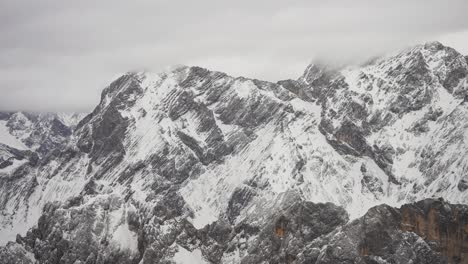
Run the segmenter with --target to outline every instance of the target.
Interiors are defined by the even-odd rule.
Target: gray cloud
[[[468,23],[466,19],[467,1],[406,0],[386,1],[380,0],[332,1],[277,1],[273,0],[245,1],[186,1],[170,0],[144,1],[103,0],[97,1],[22,0],[14,1],[0,0],[0,110],[74,111],[89,111],[97,103],[101,90],[114,78],[126,71],[143,69],[158,71],[172,64],[198,65],[239,75],[274,81],[287,78],[297,78],[309,62],[316,58],[342,63],[360,60],[395,49],[429,40],[439,39],[464,52],[468,52]]]

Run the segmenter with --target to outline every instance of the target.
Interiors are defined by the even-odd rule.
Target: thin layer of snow
[[[193,251],[189,251],[179,245],[176,246],[178,246],[178,250],[175,254],[173,258],[173,261],[177,264],[207,264],[210,263],[206,261],[202,255],[200,249],[194,249]]]
[[[362,72],[358,69],[351,67],[350,67],[342,70],[341,73],[345,78],[346,83],[350,86],[347,87],[352,91],[354,91],[358,93],[363,93],[364,91],[358,82],[359,78],[359,76]]]
[[[0,217],[0,244],[4,244],[10,241],[14,241],[17,234],[24,235],[30,228],[36,224],[42,212],[43,207],[47,202],[58,201],[65,201],[70,197],[78,195],[82,190],[87,181],[85,180],[86,171],[82,169],[87,167],[88,159],[84,158],[72,163],[68,163],[64,166],[57,162],[52,162],[42,168],[34,174],[29,174],[22,178],[22,182],[17,187],[19,191],[12,196],[4,205],[2,214],[10,217]],[[49,178],[49,175],[58,169],[62,170],[57,173],[62,176]],[[37,181],[37,185],[34,189],[29,189],[33,181]],[[19,196],[24,193],[32,191],[31,195],[27,197]]]
[[[12,159],[12,164],[4,168],[0,168],[0,176],[3,174],[9,174],[13,172],[18,168],[28,162],[26,159],[22,160]]]
[[[42,212],[42,205],[32,202],[21,202],[20,207],[16,209],[15,199],[11,199],[5,206],[6,210],[1,213],[6,213],[6,215],[12,215],[12,217],[8,219],[6,218],[0,219],[0,245],[4,245],[11,241],[15,241],[17,234],[24,236],[29,229],[36,224]],[[33,201],[39,197],[40,193],[36,190],[31,196],[30,201]]]
[[[192,222],[196,228],[200,228],[216,220],[219,214],[227,205],[230,194],[234,191],[236,187],[241,185],[243,181],[253,176],[254,172],[258,169],[262,160],[266,160],[269,152],[267,150],[271,140],[272,126],[261,131],[262,136],[259,137],[237,155],[228,157],[224,163],[219,165],[211,165],[207,168],[206,172],[197,179],[193,179],[184,187],[180,191],[186,202],[194,212],[195,216]],[[256,166],[252,167],[253,160]],[[275,178],[279,180],[280,176]]]
[[[24,150],[28,149],[21,141],[14,136],[10,134],[9,129],[6,125],[7,121],[0,121],[0,143],[4,144],[17,149]]]
[[[141,97],[136,99],[135,107],[121,112],[123,116],[134,120],[134,125],[130,127],[127,133],[127,137],[125,142],[127,153],[125,160],[131,163],[144,160],[159,149],[164,148],[166,142],[176,142],[176,134],[171,132],[175,131],[176,125],[164,113],[169,105],[171,105],[177,94],[177,79],[172,72],[165,75],[160,74],[156,75],[145,73],[142,77],[142,86],[145,91]]]
[[[327,142],[323,134],[318,131],[317,123],[320,122],[312,114],[308,118],[298,119],[285,117],[283,131],[279,133],[277,125],[271,124],[260,129],[256,132],[257,138],[247,146],[237,155],[227,157],[222,164],[210,165],[203,174],[187,183],[180,191],[181,195],[194,213],[194,218],[192,222],[196,228],[200,228],[216,220],[219,214],[226,210],[230,197],[236,188],[242,188],[250,180],[256,179],[257,184],[268,186],[263,190],[257,188],[257,196],[259,200],[273,200],[281,194],[291,190],[300,190],[306,200],[314,202],[332,202],[346,207],[350,212],[352,218],[357,218],[366,212],[369,208],[385,201],[392,204],[396,202],[388,198],[389,188],[384,186],[385,191],[379,199],[372,193],[363,193],[361,181],[363,176],[360,170],[360,166],[362,162],[368,163],[369,170],[387,186],[388,176],[371,160],[358,160],[351,162],[336,152]],[[245,209],[241,218],[251,215],[261,214],[266,207],[259,206]],[[299,160],[303,161],[302,167],[298,167]]]

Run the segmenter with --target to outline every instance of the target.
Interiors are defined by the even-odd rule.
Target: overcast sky
[[[112,80],[127,71],[141,70],[160,71],[168,66],[176,64],[197,65],[226,72],[235,76],[243,76],[274,81],[289,78],[297,79],[309,62],[316,58],[337,63],[356,61],[396,49],[431,40],[438,40],[468,55],[468,0],[355,0],[351,1],[279,0],[194,1],[160,0],[147,1],[139,0],[86,0],[74,1],[52,0],[0,0],[0,110],[69,111],[90,111],[98,103],[101,90]]]

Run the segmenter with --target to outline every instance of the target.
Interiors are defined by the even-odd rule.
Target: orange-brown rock
[[[439,200],[427,200],[412,204],[404,205],[401,209],[402,218],[400,228],[403,231],[414,232],[428,242],[434,250],[441,253],[448,258],[448,263],[468,263],[468,211],[460,206],[455,205],[451,205]]]

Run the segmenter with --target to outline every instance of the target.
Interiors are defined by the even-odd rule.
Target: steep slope
[[[337,239],[348,220],[362,217],[372,206],[384,203],[395,206],[429,197],[441,196],[453,203],[467,203],[465,127],[468,123],[465,116],[468,65],[465,58],[457,52],[438,43],[428,43],[376,61],[364,66],[335,69],[317,65],[309,65],[301,79],[272,83],[232,76],[196,67],[178,67],[162,74],[128,73],[113,82],[103,92],[99,105],[77,125],[68,144],[49,152],[37,163],[26,162],[1,178],[1,242],[12,241],[16,233],[22,234],[17,240],[21,247],[12,242],[0,252],[6,256],[18,255],[27,260],[26,252],[33,252],[38,262],[87,263],[161,263],[172,260],[196,259],[213,263],[305,262],[315,259],[319,264],[353,261],[367,262],[359,253],[371,254],[393,261],[395,256],[383,256],[381,251],[343,247],[352,259],[340,258],[325,249]],[[464,249],[455,254],[427,247],[414,236],[407,237],[407,229],[396,231],[397,216],[388,228],[397,233],[398,243],[409,243],[415,247],[403,261],[431,253],[438,258],[461,257]],[[388,213],[372,210],[360,219],[386,217]],[[361,243],[361,237],[350,236],[349,243]],[[310,244],[310,253],[303,252],[302,244]],[[38,225],[26,234],[36,221]]]
[[[36,223],[42,209],[42,204],[36,206],[34,192],[39,184],[36,175],[36,168],[41,166],[40,158],[47,155],[52,151],[67,146],[72,137],[72,132],[83,114],[30,113],[26,112],[0,112],[0,203],[1,212],[0,223],[1,227],[0,235],[2,243],[14,239],[17,233],[22,233]],[[23,203],[26,199],[31,199],[32,203]],[[40,192],[48,190],[44,189]]]
[[[466,106],[468,65],[464,57],[454,50],[436,42],[418,46],[392,56],[381,59],[362,67],[333,70],[313,65],[308,67],[300,82],[310,87],[323,106],[322,118],[320,128],[332,145],[342,153],[372,158],[386,174],[388,178],[397,188],[393,195],[399,196],[397,200],[404,199],[411,201],[423,197],[442,196],[454,202],[466,203],[468,197],[464,187],[466,180],[466,146],[464,142],[467,121],[465,112]],[[380,180],[368,177],[371,185]]]

